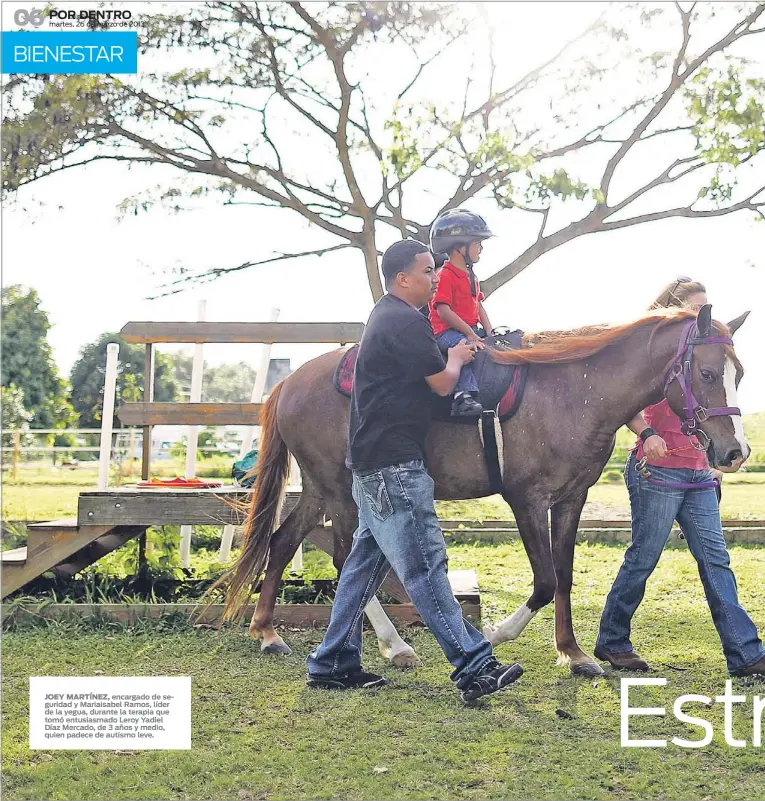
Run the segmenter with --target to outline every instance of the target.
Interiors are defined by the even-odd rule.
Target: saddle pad
[[[335,371],[333,378],[333,384],[338,391],[348,397],[352,396],[354,372],[359,349],[359,344],[354,345],[344,353]]]
[[[521,346],[522,334],[519,330],[509,334],[489,337],[484,340],[487,348],[477,353],[473,366],[479,386],[479,399],[485,410],[496,409],[500,421],[507,420],[515,414],[521,402],[527,373],[527,365],[501,365],[493,361],[488,353],[488,347],[499,349],[516,349]],[[359,346],[355,345],[344,353],[334,373],[333,384],[340,393],[350,397],[353,389],[353,379]],[[460,423],[475,424],[475,418],[454,418],[450,417],[452,398],[433,395],[432,410],[435,419]]]

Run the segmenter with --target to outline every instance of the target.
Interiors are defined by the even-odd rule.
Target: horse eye
[[[711,383],[715,381],[716,377],[714,372],[707,370],[703,369],[699,372],[701,372],[701,376],[704,381]]]

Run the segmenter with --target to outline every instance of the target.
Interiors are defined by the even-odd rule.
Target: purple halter
[[[709,444],[708,436],[697,426],[711,417],[729,415],[742,415],[738,407],[722,407],[707,409],[700,405],[694,397],[692,389],[692,366],[693,350],[696,345],[723,344],[732,346],[733,342],[729,337],[717,336],[700,337],[695,320],[690,320],[683,331],[677,354],[665,373],[663,381],[663,392],[665,396],[672,381],[677,380],[684,396],[684,416],[681,420],[681,431],[688,436],[695,436],[699,444],[697,450],[706,450]]]
[[[683,331],[677,353],[664,375],[663,384],[663,393],[665,397],[672,381],[677,380],[684,395],[684,416],[681,420],[681,431],[688,436],[696,438],[696,443],[691,441],[697,450],[706,450],[709,444],[709,438],[698,425],[713,416],[740,415],[741,411],[736,407],[722,407],[707,409],[701,406],[694,397],[692,389],[692,366],[693,350],[696,345],[719,344],[734,345],[729,337],[715,336],[701,337],[695,320],[690,320]],[[678,489],[694,490],[698,489],[715,488],[718,492],[719,501],[719,483],[716,479],[711,481],[693,483],[660,481],[651,477],[644,457],[636,466],[637,471],[653,484]]]

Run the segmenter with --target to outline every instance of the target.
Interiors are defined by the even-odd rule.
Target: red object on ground
[[[147,481],[140,481],[136,486],[140,488],[152,488],[159,489],[163,488],[186,489],[199,489],[220,487],[224,484],[219,481],[206,481],[196,478],[189,479],[179,477],[172,479],[165,479],[153,478]]]

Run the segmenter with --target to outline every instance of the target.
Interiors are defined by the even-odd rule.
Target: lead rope
[[[680,489],[688,489],[693,490],[713,488],[717,491],[719,504],[721,494],[720,489],[720,483],[716,478],[711,481],[694,483],[672,482],[660,481],[652,477],[650,472],[647,468],[647,458],[645,455],[635,466],[636,471],[654,485]],[[666,450],[668,454],[676,453],[685,450],[696,449],[694,445],[689,445]],[[684,533],[680,530],[679,539],[685,539]],[[636,444],[629,452],[634,452],[638,447]]]

